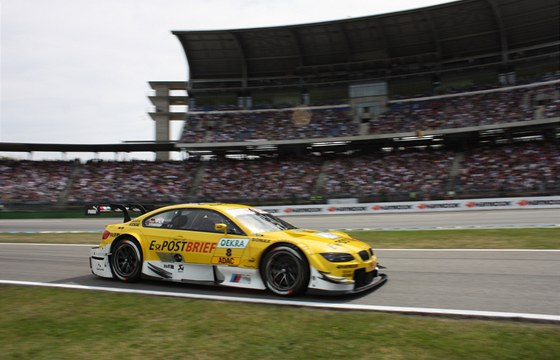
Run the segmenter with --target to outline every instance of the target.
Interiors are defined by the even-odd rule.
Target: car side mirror
[[[217,223],[219,224],[215,224],[215,230],[218,231],[223,232],[225,236],[226,234],[227,236],[227,225],[222,223]]]

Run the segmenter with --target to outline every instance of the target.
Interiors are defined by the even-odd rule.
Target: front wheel
[[[274,248],[265,255],[261,267],[261,273],[264,281],[268,289],[279,295],[286,296],[294,296],[302,294],[307,290],[310,278],[310,270],[306,257],[296,248],[289,245],[281,245]]]
[[[142,267],[142,254],[141,250],[136,242],[130,239],[123,239],[116,244],[112,251],[112,254],[110,260],[111,268],[115,276],[122,281],[129,282],[135,282],[140,279]]]

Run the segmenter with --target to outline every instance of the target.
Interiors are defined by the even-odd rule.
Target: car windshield
[[[227,212],[252,232],[255,233],[271,232],[276,231],[292,229],[296,229],[296,227],[277,217],[261,210],[250,208],[244,208],[240,209],[232,209]]]

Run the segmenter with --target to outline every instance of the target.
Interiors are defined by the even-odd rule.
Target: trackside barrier
[[[400,202],[388,203],[362,203],[340,204],[314,205],[298,205],[272,206],[258,207],[267,212],[281,216],[309,215],[350,214],[370,214],[393,213],[411,213],[434,212],[465,211],[496,210],[533,209],[560,209],[560,196],[548,196],[546,197],[528,197],[455,200],[421,201]]]

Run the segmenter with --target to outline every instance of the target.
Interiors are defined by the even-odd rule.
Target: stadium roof
[[[477,57],[482,54],[494,54],[505,63],[514,51],[533,50],[545,45],[557,47],[560,43],[560,2],[556,0],[463,0],[430,7],[380,15],[310,24],[262,28],[202,31],[173,31],[182,44],[188,61],[191,81],[218,79],[240,79],[291,76],[340,66],[354,70],[376,67],[382,68],[402,64],[442,63]]]

